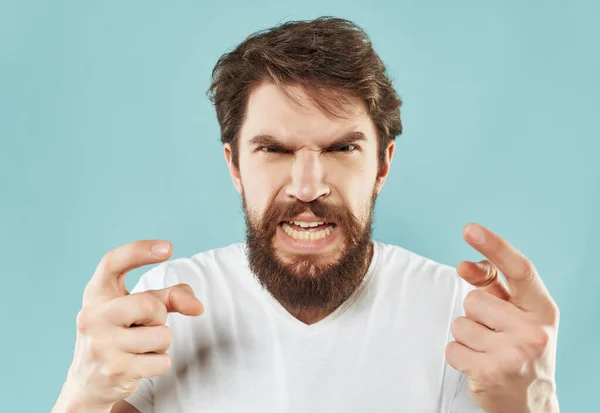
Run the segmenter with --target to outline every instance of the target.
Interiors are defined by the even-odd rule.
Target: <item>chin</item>
[[[300,265],[327,265],[336,264],[339,260],[342,254],[342,251],[337,250],[325,253],[302,253],[289,251],[276,245],[275,250],[277,258],[284,264],[293,266]]]
[[[289,252],[282,254],[278,250],[277,257],[285,268],[287,268],[290,273],[299,278],[306,277],[313,277],[318,274],[321,274],[339,261],[338,253],[334,253],[325,255],[290,254]]]

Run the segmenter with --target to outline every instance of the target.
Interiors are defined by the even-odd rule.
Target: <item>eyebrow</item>
[[[353,131],[343,135],[339,138],[329,145],[329,147],[337,147],[346,145],[360,141],[366,141],[367,139],[366,135],[359,131]],[[285,146],[276,138],[270,135],[266,134],[260,134],[253,137],[249,142],[250,145],[263,146],[268,146],[272,147],[285,149]]]

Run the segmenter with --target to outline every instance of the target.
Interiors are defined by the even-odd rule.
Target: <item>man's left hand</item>
[[[445,354],[449,364],[467,375],[471,398],[487,413],[554,413],[559,411],[555,380],[556,349],[559,320],[559,310],[531,261],[498,235],[477,224],[470,224],[463,230],[463,237],[475,249],[489,259],[478,263],[463,261],[457,267],[458,274],[471,285],[478,287],[467,295],[464,301],[465,317],[459,317],[452,323],[451,331],[455,340],[447,345]],[[506,277],[506,284],[499,275],[499,270]]]

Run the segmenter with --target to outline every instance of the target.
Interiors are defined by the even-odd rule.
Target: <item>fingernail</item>
[[[473,224],[468,226],[467,231],[468,234],[472,240],[476,243],[480,244],[484,242],[485,240],[485,236],[484,231],[477,225]]]
[[[154,244],[151,249],[153,254],[157,256],[161,257],[167,254],[168,254],[170,248],[169,244],[165,242],[161,242],[161,243]]]

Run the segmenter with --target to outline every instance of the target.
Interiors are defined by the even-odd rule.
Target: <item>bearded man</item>
[[[225,159],[235,187],[241,196],[247,231],[246,242],[169,261],[173,248],[167,241],[137,241],[106,253],[84,292],[83,306],[77,318],[78,333],[74,360],[54,411],[119,413],[214,412],[440,412],[445,413],[558,412],[554,373],[559,312],[531,262],[501,237],[477,224],[466,225],[463,235],[468,243],[489,259],[477,263],[463,262],[455,269],[396,246],[372,240],[374,204],[389,174],[397,136],[401,134],[400,100],[365,32],[349,20],[325,17],[314,20],[290,22],[253,34],[232,51],[222,56],[214,69],[209,95],[216,107]],[[131,294],[125,289],[124,276],[133,267],[163,262],[143,275]]]

